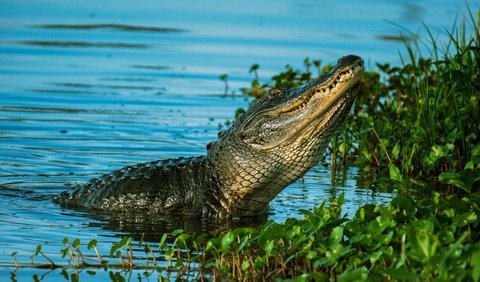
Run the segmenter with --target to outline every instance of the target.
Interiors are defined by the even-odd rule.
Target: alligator
[[[219,132],[217,141],[211,142],[207,145],[207,154],[202,156],[151,161],[123,168],[90,180],[84,185],[62,193],[52,199],[63,207],[124,212],[137,212],[170,215],[178,214],[198,216],[205,218],[229,218],[257,216],[267,213],[269,202],[287,186],[301,177],[322,158],[331,135],[346,118],[355,99],[363,73],[363,61],[359,56],[349,55],[339,59],[335,67],[315,80],[300,87],[291,89],[273,88],[268,91],[268,95],[253,102],[247,111],[235,120],[228,130]]]

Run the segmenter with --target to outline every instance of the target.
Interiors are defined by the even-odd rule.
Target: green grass
[[[390,174],[394,179],[405,182],[404,186],[424,185],[439,182],[470,192],[480,179],[472,179],[459,185],[459,181],[468,174],[480,175],[480,80],[480,52],[478,32],[478,24],[474,24],[474,36],[466,37],[464,24],[458,27],[448,35],[450,39],[444,47],[439,46],[430,32],[432,58],[420,58],[416,53],[418,41],[407,45],[408,58],[402,58],[403,67],[391,67],[387,64],[378,66],[381,74],[367,73],[366,78],[368,82],[364,84],[355,108],[355,113],[345,129],[353,134],[353,143],[359,143],[358,147],[350,147],[357,157],[356,164],[366,169],[372,166],[390,168]],[[372,98],[371,93],[376,93]]]

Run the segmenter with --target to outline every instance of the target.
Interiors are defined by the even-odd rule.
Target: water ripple
[[[103,24],[48,24],[36,25],[32,27],[39,28],[61,30],[109,30],[121,31],[132,32],[144,32],[167,33],[181,33],[188,32],[188,30],[179,28],[167,27],[156,27],[146,26],[132,25],[120,24],[107,23]]]

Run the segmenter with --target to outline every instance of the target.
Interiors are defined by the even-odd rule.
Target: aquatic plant
[[[419,37],[409,36],[413,41],[405,41],[408,57],[402,58],[403,66],[394,68],[388,64],[375,64],[379,71],[366,71],[357,100],[339,135],[333,138],[330,148],[332,168],[337,168],[336,162],[341,160],[344,166],[354,163],[365,171],[387,171],[392,179],[406,189],[410,187],[426,187],[433,183],[447,184],[450,190],[469,192],[480,186],[480,82],[480,50],[479,23],[474,18],[469,8],[468,15],[473,34],[467,37],[465,20],[459,25],[455,24],[453,30],[447,33],[448,41],[441,45],[426,27],[430,42],[423,42]],[[257,98],[259,93],[268,94],[257,88],[282,87],[294,87],[304,84],[312,79],[310,59],[304,61],[305,70],[295,70],[287,64],[286,70],[272,77],[270,82],[259,86],[257,78],[252,81],[252,88],[244,91],[248,94],[254,93]],[[430,56],[426,58],[419,54],[419,44],[430,46]],[[313,61],[321,73],[329,71],[329,64],[320,69],[320,62]]]
[[[336,204],[328,206],[324,203],[312,211],[302,210],[304,219],[289,219],[282,223],[270,221],[258,228],[239,228],[232,230],[225,230],[213,235],[192,235],[179,230],[163,235],[159,243],[136,242],[130,237],[124,237],[112,246],[109,254],[101,256],[95,248],[97,243],[94,239],[85,246],[89,249],[95,249],[95,253],[80,250],[82,246],[77,238],[70,245],[68,239],[64,239],[65,248],[59,251],[68,259],[67,263],[56,263],[44,256],[50,264],[23,264],[16,267],[62,268],[61,274],[66,277],[78,277],[77,269],[88,269],[92,275],[99,271],[123,270],[125,276],[134,269],[144,269],[149,276],[156,272],[162,279],[177,278],[204,280],[224,280],[257,281],[288,279],[298,281],[330,281],[336,279],[340,281],[401,280],[480,281],[480,198],[478,194],[469,198],[445,197],[435,192],[432,198],[418,200],[403,196],[396,197],[386,206],[368,204],[360,207],[354,217],[350,219],[342,214],[343,194],[338,197]],[[122,281],[118,275],[110,278],[114,281]],[[39,246],[33,256],[42,254]],[[159,265],[162,260],[168,264]]]
[[[370,83],[364,85],[355,110],[356,114],[349,125],[350,130],[356,129],[353,143],[358,143],[357,151],[359,158],[356,163],[361,166],[374,165],[378,167],[389,167],[391,178],[400,181],[407,181],[407,185],[424,184],[423,180],[430,182],[438,180],[469,192],[480,178],[472,178],[467,175],[480,175],[480,129],[478,121],[480,117],[480,59],[478,31],[479,25],[474,24],[475,35],[467,38],[464,24],[449,34],[449,40],[443,48],[436,43],[434,37],[430,32],[431,50],[433,58],[422,58],[416,53],[418,41],[407,45],[408,59],[403,59],[403,67],[391,67],[387,64],[376,64],[387,82],[382,84],[378,76],[370,74]],[[469,178],[468,182],[460,183],[463,177]],[[377,93],[371,96],[367,93]],[[403,176],[410,176],[404,180]]]

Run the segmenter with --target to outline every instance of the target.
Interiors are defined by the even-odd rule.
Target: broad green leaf
[[[171,236],[175,237],[176,236],[184,232],[184,230],[182,229],[177,229],[171,232]]]
[[[397,160],[400,152],[400,148],[401,148],[399,144],[397,143],[392,150],[392,156],[394,160]]]
[[[401,173],[399,169],[392,163],[390,163],[389,168],[389,170],[390,178],[395,181],[402,182],[403,178]]]
[[[452,144],[447,144],[445,145],[433,145],[428,156],[425,160],[427,165],[430,167],[434,167],[436,162],[440,159],[449,155],[454,150],[455,146]]]
[[[474,223],[477,222],[477,216],[475,212],[473,211],[469,211],[469,212],[462,214],[458,216],[453,219],[453,224],[458,227],[462,227],[468,224]]]
[[[237,251],[241,251],[247,244],[249,242],[249,238],[248,236],[244,236],[241,240],[237,248]]]
[[[459,172],[449,171],[441,173],[439,177],[440,182],[447,184],[451,184],[466,191],[467,192],[471,192],[472,188],[477,188],[479,185],[475,183],[480,181],[480,168],[472,169],[467,168]]]
[[[477,247],[471,258],[470,263],[473,269],[472,270],[472,278],[474,282],[476,282],[480,281],[480,246],[479,248],[477,244]]]
[[[413,273],[408,270],[404,268],[389,268],[385,270],[385,273],[391,277],[391,280],[397,281],[398,280],[404,280],[402,281],[411,280],[416,280],[418,277],[416,273]]]
[[[311,278],[312,278],[317,282],[321,281],[320,282],[324,281],[325,282],[329,281],[329,277],[326,273],[318,272],[311,272],[307,275]]]
[[[480,157],[480,143],[478,144],[471,150],[472,158]]]
[[[314,250],[310,250],[309,252],[308,250],[307,257],[306,255],[307,260],[311,260],[317,258],[318,252]]]
[[[330,246],[339,244],[342,240],[343,236],[343,228],[342,226],[338,226],[333,228],[331,234],[330,234],[328,242]]]
[[[360,281],[366,281],[368,277],[368,272],[367,268],[364,266],[362,267],[357,269],[351,270],[347,270],[337,277],[339,282]]]
[[[276,243],[272,240],[267,243],[267,244],[263,246],[263,248],[267,256],[270,256],[272,252],[274,247],[274,243]]]
[[[233,231],[230,231],[224,235],[221,242],[221,247],[224,251],[229,248],[230,244],[234,241],[235,238],[233,233],[231,232]]]
[[[241,267],[242,271],[245,271],[250,268],[250,261],[248,260],[244,260],[242,263]]]

